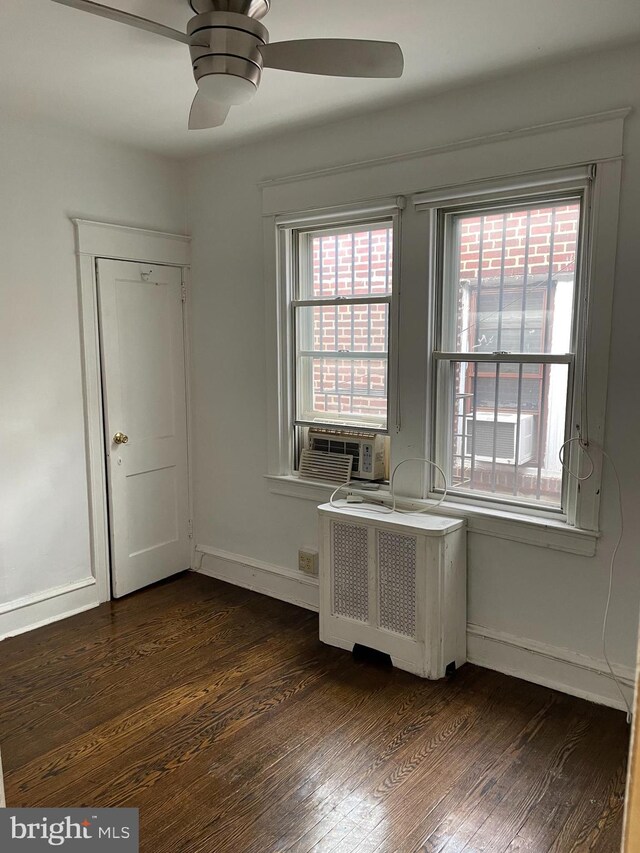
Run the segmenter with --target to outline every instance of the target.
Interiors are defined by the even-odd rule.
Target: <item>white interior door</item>
[[[108,479],[112,590],[116,598],[188,568],[190,564],[187,427],[182,287],[182,274],[179,268],[100,259],[97,264]]]

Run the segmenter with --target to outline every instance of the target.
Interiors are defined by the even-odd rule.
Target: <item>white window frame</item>
[[[463,192],[453,193],[451,198],[435,202],[434,213],[438,222],[436,274],[430,285],[435,291],[433,301],[436,317],[434,333],[434,394],[431,402],[432,420],[431,432],[433,459],[446,470],[450,467],[450,452],[449,437],[453,402],[450,398],[451,367],[458,362],[470,363],[517,364],[533,363],[547,365],[566,364],[568,375],[567,403],[565,413],[565,438],[576,437],[575,425],[581,422],[581,383],[574,380],[584,375],[584,348],[587,314],[584,308],[588,300],[588,273],[586,261],[589,243],[590,215],[590,196],[595,170],[590,167],[554,176],[550,184],[543,177],[539,185],[523,187],[520,179],[511,188],[508,181],[483,195],[480,202],[476,188],[470,190],[475,199],[469,203]],[[581,206],[577,253],[578,264],[576,270],[572,312],[571,349],[566,354],[548,353],[499,355],[486,353],[479,354],[448,351],[446,337],[451,325],[451,292],[453,281],[450,265],[452,253],[453,223],[456,217],[512,207],[517,208],[566,200],[578,199]],[[555,508],[516,497],[512,498],[496,494],[494,499],[484,492],[456,492],[452,488],[449,500],[473,505],[493,505],[507,511],[530,512],[573,522],[577,514],[576,492],[572,487],[572,480],[565,470],[562,475],[561,507]],[[574,442],[565,449],[564,460],[571,471],[577,470],[583,461],[581,451]],[[430,495],[442,494],[432,480]]]
[[[434,388],[434,288],[424,285],[432,280],[437,233],[435,209],[460,198],[481,200],[507,186],[509,196],[544,182],[557,188],[593,163],[598,167],[590,198],[590,243],[586,251],[591,309],[588,328],[589,361],[585,368],[588,389],[589,437],[594,445],[603,445],[625,119],[631,110],[620,109],[531,127],[511,128],[489,135],[359,163],[346,163],[310,172],[273,178],[261,183],[264,234],[267,337],[268,466],[265,476],[270,493],[317,503],[328,500],[332,485],[300,480],[292,469],[290,377],[285,279],[287,256],[285,249],[287,223],[335,222],[337,216],[353,214],[366,218],[379,209],[403,209],[393,272],[399,277],[394,289],[396,302],[390,358],[390,404],[391,466],[410,457],[431,455],[434,441],[430,407]],[[593,454],[594,476],[579,485],[571,481],[573,513],[564,520],[555,513],[489,504],[479,505],[463,500],[447,500],[438,512],[466,519],[469,532],[589,556],[596,552],[602,461],[597,449]],[[426,467],[407,465],[399,470],[396,486],[406,508],[423,507],[427,498],[434,496]],[[383,488],[377,494],[379,501],[390,500]],[[586,463],[576,472],[586,473]]]
[[[391,272],[391,295],[376,295],[363,301],[389,305],[387,408],[387,428],[364,425],[341,425],[336,418],[336,427],[355,431],[389,433],[395,405],[393,378],[397,363],[397,337],[399,273],[397,260],[400,249],[400,209],[398,201],[381,200],[368,206],[341,208],[319,212],[301,213],[276,219],[276,241],[278,265],[278,324],[279,426],[279,475],[293,475],[297,469],[296,430],[303,423],[296,420],[297,411],[295,309],[302,306],[320,304],[318,300],[298,299],[296,289],[299,272],[298,241],[299,233],[316,229],[323,230],[368,226],[376,222],[391,224],[393,231],[393,260]],[[336,304],[361,304],[363,299],[335,300]],[[311,425],[330,428],[332,424],[328,421]],[[331,298],[320,302],[332,303]]]
[[[376,226],[391,226],[393,236],[396,224],[392,216],[388,215],[371,220],[364,220],[346,225],[315,226],[292,230],[292,249],[296,254],[295,277],[291,284],[292,297],[290,301],[292,312],[291,322],[294,335],[294,394],[296,409],[294,416],[294,425],[300,427],[322,427],[387,434],[389,421],[389,349],[391,338],[391,316],[393,292],[386,294],[379,293],[366,296],[302,297],[300,292],[303,275],[302,244],[304,240],[306,253],[310,250],[314,235],[332,233],[351,233],[357,229],[374,230]],[[305,355],[335,359],[346,358],[361,360],[371,359],[385,361],[387,366],[387,403],[385,416],[367,420],[365,415],[348,415],[351,420],[347,423],[340,419],[339,413],[326,413],[326,420],[312,419],[310,406],[305,407],[303,403],[305,387],[300,375],[297,359]],[[299,348],[297,318],[300,312],[296,309],[334,306],[339,307],[350,306],[387,305],[387,351],[351,352],[347,354],[339,352],[305,351]],[[390,282],[393,289],[393,257],[390,271]],[[299,416],[302,411],[308,413],[309,417]],[[332,421],[330,414],[337,415]]]
[[[573,338],[574,354],[568,362],[574,366],[569,378],[568,437],[577,437],[577,425],[588,420],[590,441],[602,447],[606,402],[606,368],[608,357],[612,293],[610,282],[603,282],[602,277],[612,275],[608,255],[615,246],[617,215],[620,163],[612,161],[483,182],[416,195],[413,199],[415,210],[427,215],[426,233],[431,234],[430,251],[433,260],[429,287],[431,321],[429,331],[431,359],[429,438],[428,446],[434,460],[444,461],[446,451],[442,437],[445,432],[443,421],[449,416],[448,407],[437,403],[438,396],[445,394],[444,377],[437,370],[437,361],[461,355],[440,352],[440,318],[446,307],[441,304],[444,274],[442,260],[446,249],[443,244],[443,221],[454,213],[482,206],[527,203],[540,196],[541,203],[559,194],[580,194],[582,199],[580,246],[581,263],[576,278]],[[511,512],[543,519],[558,519],[572,527],[597,532],[602,462],[601,456],[595,448],[591,455],[594,466],[593,476],[579,484],[576,478],[565,476],[563,511],[526,505],[522,502],[454,494],[448,496],[447,504],[471,509],[483,507],[506,516]],[[590,463],[574,442],[563,456],[570,469],[582,478],[589,472]],[[436,499],[442,496],[434,477],[429,475],[425,497]],[[586,412],[581,390],[586,384],[589,390]],[[495,356],[493,362],[508,361],[509,357]],[[543,359],[559,363],[562,359],[556,356]]]

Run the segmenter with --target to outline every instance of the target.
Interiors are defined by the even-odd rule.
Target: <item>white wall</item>
[[[418,149],[497,132],[630,105],[637,109],[627,120],[607,425],[607,449],[620,465],[627,516],[627,533],[618,560],[610,626],[609,652],[614,661],[629,668],[634,665],[640,582],[640,530],[635,522],[639,508],[640,457],[634,425],[640,423],[637,319],[640,314],[640,243],[636,236],[640,197],[640,96],[640,48],[630,47],[531,71],[346,121],[271,139],[192,162],[189,171],[190,229],[193,235],[193,354],[194,360],[196,537],[200,545],[295,570],[298,547],[317,541],[315,505],[299,499],[271,494],[263,475],[266,471],[266,403],[273,389],[266,387],[263,246],[259,180]],[[604,480],[601,518],[603,534],[596,557],[587,559],[508,541],[472,536],[469,551],[469,621],[534,650],[539,643],[563,658],[602,668],[600,630],[607,588],[608,564],[618,525],[614,486],[609,471]],[[475,658],[493,654],[495,666],[515,671],[524,666],[529,677],[561,684],[572,676],[565,671],[539,675],[517,647],[495,643],[482,646]],[[615,695],[609,682],[595,686],[586,669],[569,688],[576,692]]]
[[[77,273],[72,216],[185,233],[185,187],[183,166],[172,161],[97,140],[81,133],[13,118],[3,112],[0,128],[0,278],[2,298],[0,317],[0,613],[11,610],[11,602],[25,603],[53,588],[62,587],[91,576],[89,536]],[[0,615],[0,636],[6,632]]]

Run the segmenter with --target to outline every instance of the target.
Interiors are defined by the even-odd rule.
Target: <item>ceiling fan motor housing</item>
[[[189,0],[189,4],[197,15],[209,12],[230,12],[245,15],[253,18],[257,20],[262,18],[269,12],[271,4],[271,0]]]
[[[212,75],[230,75],[247,81],[257,90],[261,79],[264,63],[260,48],[269,42],[268,30],[258,21],[244,14],[232,12],[206,12],[197,15],[189,22],[187,30],[190,41],[190,50],[195,80],[200,85],[201,80]]]

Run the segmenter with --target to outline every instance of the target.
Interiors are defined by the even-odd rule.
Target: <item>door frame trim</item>
[[[85,417],[85,433],[91,557],[91,569],[96,582],[100,604],[111,599],[109,532],[108,525],[106,463],[102,398],[102,373],[100,351],[96,266],[98,258],[180,267],[182,271],[182,282],[187,298],[183,308],[187,434],[189,517],[193,520],[192,472],[191,385],[190,314],[189,310],[191,243],[190,237],[111,223],[72,218],[75,234],[78,278],[83,390]],[[191,554],[192,567],[194,550],[192,537]]]

